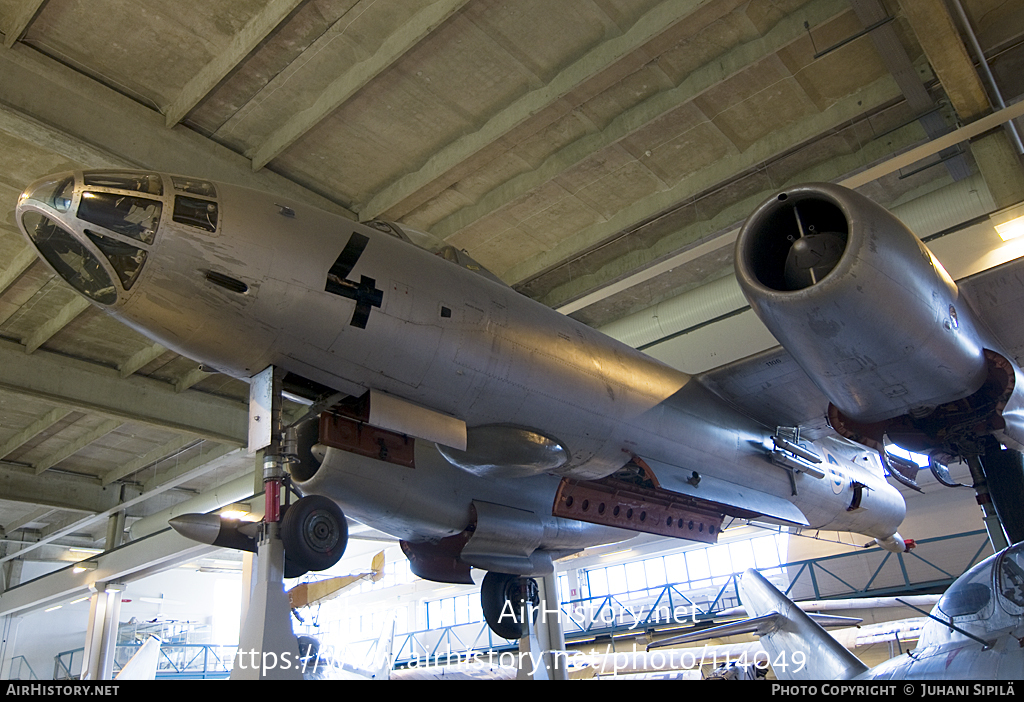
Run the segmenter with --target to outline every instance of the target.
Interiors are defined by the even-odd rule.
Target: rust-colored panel
[[[411,571],[419,577],[435,582],[462,584],[474,584],[470,574],[471,567],[458,559],[472,532],[467,531],[456,535],[445,538],[434,544],[424,542],[413,543],[402,540],[400,545],[410,564]]]
[[[715,510],[716,505],[664,490],[640,491],[628,483],[606,479],[599,481],[579,481],[564,478],[558,487],[552,515],[592,523],[708,543],[716,543],[725,513]]]
[[[345,417],[325,412],[320,415],[319,431],[320,443],[341,450],[415,469],[414,458],[414,440],[410,437],[385,430]]]

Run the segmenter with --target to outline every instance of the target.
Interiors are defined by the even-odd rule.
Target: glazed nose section
[[[29,186],[24,192],[19,200],[19,213],[23,205],[32,204],[50,208],[62,213],[66,212],[70,209],[73,197],[75,181],[73,173],[62,173],[39,180]]]
[[[73,174],[61,174],[37,181],[27,188],[20,198],[16,214],[20,226],[41,257],[48,263],[53,270],[79,292],[94,301],[104,305],[113,305],[117,300],[117,290],[111,277],[99,258],[85,245],[71,233],[70,228],[60,224],[55,217],[69,212],[72,204],[75,180]]]
[[[42,179],[29,186],[18,200],[17,217],[22,231],[53,270],[86,297],[102,305],[112,305],[135,284],[154,242],[162,213],[162,181],[158,175],[88,171],[83,174],[64,173]]]

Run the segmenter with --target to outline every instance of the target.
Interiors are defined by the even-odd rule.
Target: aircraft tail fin
[[[386,618],[379,637],[370,648],[362,665],[356,665],[346,660],[342,660],[340,664],[342,669],[364,678],[376,680],[390,680],[393,660],[393,645],[396,627],[395,612],[391,611]]]
[[[827,633],[794,603],[755,570],[748,570],[741,578],[740,586],[744,606],[753,617],[766,617],[777,614],[771,627],[761,631],[760,643],[766,651],[775,674],[781,680],[850,679],[865,672],[869,669],[856,657]]]
[[[384,577],[385,557],[385,552],[383,551],[377,553],[372,560],[371,567],[372,574],[370,579],[374,582],[377,582]]]
[[[157,635],[150,635],[148,639],[124,666],[115,678],[119,680],[155,680],[159,659],[159,654],[162,641]]]

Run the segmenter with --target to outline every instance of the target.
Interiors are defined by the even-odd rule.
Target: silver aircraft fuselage
[[[858,532],[883,540],[893,537],[905,511],[901,495],[885,481],[875,455],[819,446],[827,471],[824,478],[783,469],[769,460],[774,430],[751,420],[686,375],[510,289],[455,249],[435,243],[431,252],[410,242],[424,235],[381,223],[368,226],[276,196],[225,184],[156,174],[87,172],[53,176],[30,186],[18,203],[19,226],[50,266],[97,306],[152,339],[211,368],[244,380],[272,365],[355,397],[371,391],[461,422],[471,433],[478,427],[523,427],[563,449],[556,465],[469,472],[442,458],[430,437],[417,436],[415,469],[404,469],[370,458],[332,456],[301,489],[331,496],[352,516],[407,540],[434,540],[466,529],[473,499],[535,513],[544,527],[540,548],[563,549],[622,539],[623,531],[551,517],[555,489],[562,477],[586,481],[610,475],[636,456],[651,463],[663,487],[682,486],[695,472],[751,504],[763,499],[776,506],[763,512],[779,522]],[[776,505],[787,501],[801,518],[785,518]]]

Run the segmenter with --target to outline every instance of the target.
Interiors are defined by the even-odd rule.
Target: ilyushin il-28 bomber
[[[142,334],[208,367],[245,380],[272,366],[284,372],[284,385],[320,409],[287,429],[296,446],[289,479],[303,498],[288,507],[281,529],[292,573],[329,568],[345,550],[345,515],[398,538],[415,574],[438,582],[469,583],[471,568],[486,570],[481,592],[484,614],[497,634],[517,639],[522,629],[497,617],[560,557],[644,532],[713,543],[729,518],[862,533],[896,553],[913,545],[896,531],[906,512],[903,498],[884,473],[913,480],[882,451],[885,439],[942,457],[971,456],[1018,478],[1006,490],[1020,492],[1020,371],[974,315],[954,284],[915,236],[886,211],[852,191],[826,184],[789,188],[766,202],[748,220],[737,241],[737,276],[753,307],[785,348],[693,378],[512,290],[463,252],[399,223],[353,221],[274,195],[207,180],[158,173],[88,170],[50,176],[27,187],[17,206],[17,224],[45,262],[89,301]],[[753,403],[742,389],[796,372],[813,382],[820,403],[794,411],[759,394]],[[799,436],[798,425],[826,414],[835,433],[813,442]]]

